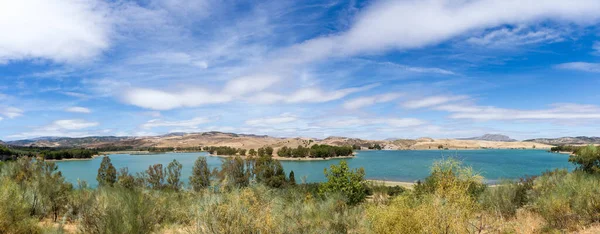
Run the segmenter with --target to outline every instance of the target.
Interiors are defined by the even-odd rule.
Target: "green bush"
[[[527,204],[529,200],[528,194],[533,187],[533,183],[536,177],[525,177],[517,181],[512,181],[506,180],[494,187],[490,187],[485,189],[480,198],[480,202],[485,210],[498,214],[504,217],[512,217],[516,215],[517,210]]]
[[[161,222],[164,218],[165,213],[159,201],[151,194],[142,192],[137,190],[133,190],[116,187],[104,187],[96,190],[92,203],[83,210],[81,215],[80,226],[82,232],[87,233],[150,233],[158,229]]]
[[[29,204],[24,199],[22,195],[24,191],[20,189],[18,184],[13,181],[6,178],[0,179],[0,233],[41,233],[41,231],[38,227],[35,219],[30,216]]]
[[[348,166],[346,160],[341,160],[339,166],[333,165],[330,166],[330,170],[324,169],[324,173],[327,180],[326,182],[321,184],[319,190],[322,195],[334,193],[341,193],[347,200],[347,204],[357,204],[363,201],[367,194],[367,190],[364,184],[364,179],[365,173],[363,168],[351,170]]]
[[[562,229],[573,229],[596,222],[600,221],[600,176],[589,174],[579,171],[569,173],[565,170],[558,170],[546,173],[535,180],[532,192],[532,203],[534,210],[540,214],[548,223],[552,227]]]

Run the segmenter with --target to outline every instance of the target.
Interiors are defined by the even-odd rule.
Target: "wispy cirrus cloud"
[[[147,122],[141,125],[141,128],[146,129],[148,129],[160,127],[173,127],[190,129],[194,129],[198,128],[199,125],[211,122],[211,118],[203,117],[198,117],[191,119],[187,120],[169,121],[158,119],[154,119]]]
[[[68,112],[77,113],[81,113],[88,114],[92,112],[89,108],[74,106],[73,107],[69,107],[65,109]]]
[[[530,110],[509,109],[490,106],[476,106],[454,105],[445,105],[434,108],[437,110],[441,110],[451,112],[450,118],[459,119],[468,119],[485,121],[494,120],[568,120],[572,121],[591,120],[600,120],[600,107],[595,105],[586,105],[570,103],[558,103],[552,105],[550,109]]]
[[[99,126],[98,122],[84,120],[82,119],[66,119],[64,120],[57,120],[48,125],[34,128],[33,130],[20,133],[19,134],[9,135],[8,138],[22,138],[41,137],[45,136],[68,137],[79,137],[95,135],[100,134],[105,134],[108,132],[103,130],[90,132],[91,131],[84,131],[84,129],[90,129],[88,128]]]
[[[389,94],[384,94],[365,97],[361,97],[349,100],[345,102],[344,101],[343,107],[346,109],[353,110],[372,105],[379,103],[383,103],[392,101],[402,96],[402,94],[394,93],[387,93]]]
[[[571,70],[596,73],[600,72],[600,63],[579,62],[572,62],[568,63],[564,63],[555,66],[560,69]]]
[[[430,107],[438,105],[456,101],[464,100],[470,98],[467,96],[462,95],[460,96],[435,96],[425,97],[421,99],[416,99],[405,102],[402,105],[403,107],[412,109]]]

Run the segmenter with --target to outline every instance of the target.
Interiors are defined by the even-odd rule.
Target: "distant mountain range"
[[[542,138],[530,139],[523,141],[526,142],[533,142],[545,144],[556,145],[573,145],[594,144],[600,144],[600,137],[593,137],[579,136],[577,137],[572,137],[550,138]]]
[[[486,134],[478,137],[464,138],[458,138],[458,140],[477,140],[490,141],[509,142],[516,142],[517,140],[511,138],[505,135],[497,134]]]
[[[518,142],[506,136],[490,134],[478,137],[462,139],[434,139],[430,138],[408,139],[402,139],[392,138],[384,140],[365,140],[356,138],[340,137],[330,137],[322,139],[303,137],[292,137],[286,138],[263,135],[243,134],[216,132],[186,133],[178,132],[157,136],[142,136],[138,137],[124,136],[94,136],[77,138],[59,137],[45,137],[5,142],[6,144],[18,146],[59,147],[101,148],[124,149],[144,149],[150,147],[182,147],[215,146],[225,146],[248,149],[256,149],[262,147],[269,146],[276,149],[284,146],[295,148],[299,146],[309,147],[315,144],[322,144],[342,146],[359,146],[364,149],[377,144],[383,148],[392,150],[397,149],[415,150],[434,149],[471,149],[494,148],[504,149],[543,148],[550,148],[552,145],[534,142]]]

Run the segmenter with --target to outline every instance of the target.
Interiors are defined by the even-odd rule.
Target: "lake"
[[[492,183],[501,179],[513,179],[528,175],[538,175],[547,170],[558,168],[566,168],[571,170],[575,167],[568,162],[568,155],[563,154],[550,153],[542,150],[425,150],[389,151],[359,151],[355,158],[345,159],[352,168],[364,167],[367,179],[374,179],[412,182],[426,177],[430,171],[430,167],[434,161],[450,157],[457,158],[473,168],[486,178],[487,182]],[[196,153],[172,153],[145,155],[114,154],[109,156],[115,168],[128,167],[131,174],[146,170],[150,165],[160,163],[165,166],[175,158],[183,165],[182,176],[186,183],[192,169],[195,160],[200,156],[206,156],[209,168],[219,167],[221,163],[221,158],[208,156],[206,152]],[[97,170],[103,158],[99,157],[91,160],[69,161],[58,161],[57,164],[60,170],[69,182],[76,184],[78,179],[87,181],[94,188],[97,184],[96,180]],[[281,161],[287,174],[293,169],[297,181],[301,183],[303,179],[307,182],[319,182],[325,180],[323,170],[333,164],[338,164],[341,159],[319,161]]]

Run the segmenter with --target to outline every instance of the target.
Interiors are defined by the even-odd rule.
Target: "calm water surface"
[[[464,150],[452,151],[416,150],[414,151],[359,151],[356,157],[352,159],[346,159],[351,167],[364,167],[367,179],[377,179],[403,181],[414,181],[425,178],[429,173],[430,167],[435,160],[450,157],[454,157],[471,166],[485,177],[488,182],[493,182],[504,178],[509,179],[529,175],[537,175],[549,169],[560,168],[574,169],[572,164],[568,163],[568,155],[551,153],[541,150]],[[186,183],[192,169],[195,160],[200,156],[207,156],[207,161],[211,169],[220,166],[222,158],[209,156],[204,152],[196,153],[171,153],[151,155],[138,155],[118,154],[110,155],[111,161],[116,168],[127,167],[132,174],[146,170],[150,165],[160,163],[165,166],[175,158],[183,165],[182,176]],[[323,173],[324,168],[328,168],[332,164],[337,164],[341,159],[323,161],[281,161],[287,174],[293,169],[298,183],[304,178],[306,182],[317,182],[325,180]],[[76,183],[78,179],[87,181],[91,186],[96,186],[96,174],[101,161],[100,157],[92,160],[72,161],[61,161],[57,162],[60,169],[69,182]]]

